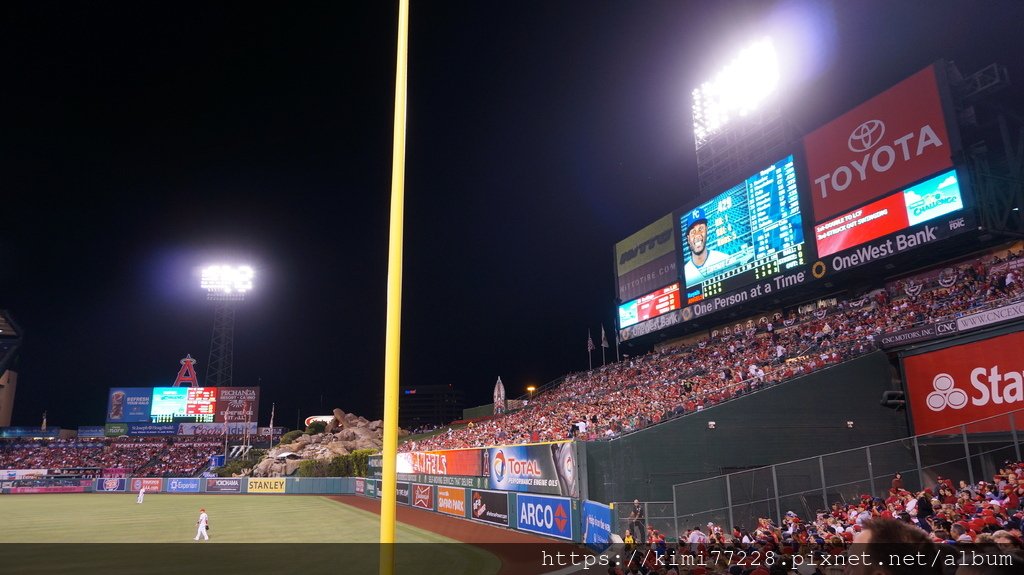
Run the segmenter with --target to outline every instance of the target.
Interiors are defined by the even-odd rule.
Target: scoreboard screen
[[[686,291],[686,304],[692,304],[709,297],[743,288],[757,281],[784,273],[805,264],[805,244],[794,157],[790,155],[753,175],[707,202],[679,215],[683,275]]]
[[[153,388],[151,417],[152,423],[181,422],[213,422],[216,411],[217,388],[167,387]]]
[[[622,329],[681,308],[680,284],[676,283],[619,306],[619,328]]]

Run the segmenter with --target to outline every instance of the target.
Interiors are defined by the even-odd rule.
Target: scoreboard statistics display
[[[111,388],[108,400],[107,422],[190,423],[208,423],[254,421],[258,414],[259,387],[156,387],[152,388]]]
[[[151,417],[153,423],[163,423],[179,421],[196,422],[214,422],[214,415],[216,411],[217,388],[169,387],[153,388]]]
[[[619,329],[628,327],[681,308],[680,284],[676,283],[619,306]]]
[[[806,252],[794,157],[790,155],[718,195],[709,201],[679,215],[683,275],[687,304],[692,304],[709,297],[743,288],[757,281],[775,276],[805,264]]]

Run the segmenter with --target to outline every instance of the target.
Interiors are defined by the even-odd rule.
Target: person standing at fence
[[[646,536],[645,513],[644,506],[640,503],[638,499],[634,499],[633,509],[630,516],[631,524],[631,530],[634,534],[638,544],[642,545],[646,543]]]
[[[198,541],[202,536],[205,540],[209,540],[208,530],[209,524],[208,514],[206,512],[204,508],[201,508],[199,518],[196,523],[198,528],[196,536],[193,540]]]

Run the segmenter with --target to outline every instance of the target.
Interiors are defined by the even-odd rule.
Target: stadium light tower
[[[743,179],[751,167],[772,163],[782,156],[788,141],[779,106],[780,69],[775,47],[769,38],[762,38],[740,51],[736,57],[709,80],[692,91],[692,116],[701,194],[716,193],[732,182]]]
[[[205,386],[232,386],[233,346],[233,337],[235,314],[238,304],[244,301],[246,294],[253,289],[254,271],[250,265],[211,265],[201,269],[201,288],[207,291],[208,300],[215,302],[214,324]]]

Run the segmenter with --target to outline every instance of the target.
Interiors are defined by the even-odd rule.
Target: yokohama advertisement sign
[[[1024,346],[1024,331],[904,358],[904,367],[908,396],[915,434],[927,433],[1018,410],[1024,409]],[[1010,431],[1009,416],[969,426],[968,432],[989,432]],[[1024,426],[1024,412],[1015,414],[1017,427]]]
[[[806,136],[804,140],[815,222],[822,221],[952,166],[952,152],[934,64]]]

